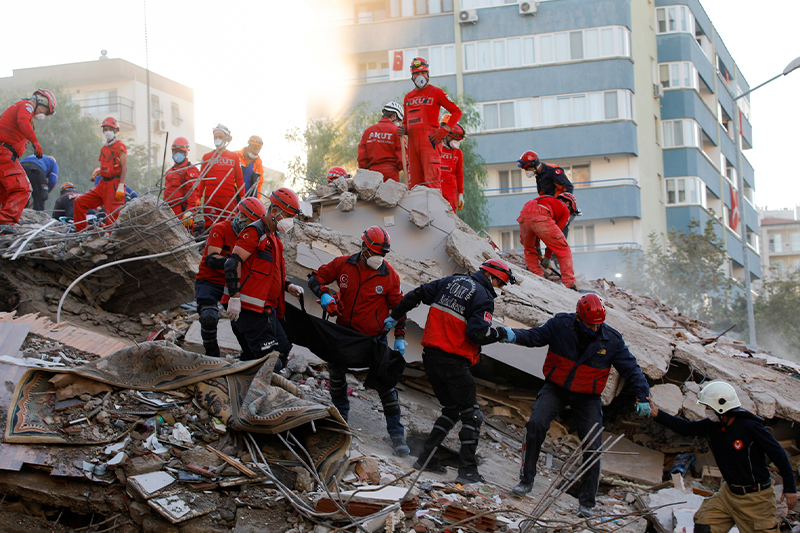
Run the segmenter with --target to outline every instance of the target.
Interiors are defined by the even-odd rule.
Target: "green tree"
[[[157,188],[163,162],[163,147],[152,143],[150,153],[151,160],[149,175],[148,172],[148,152],[146,143],[137,144],[125,141],[128,157],[128,171],[126,177],[126,185],[135,191],[140,195]],[[168,161],[165,166],[165,173],[171,165]],[[163,188],[163,179],[161,185]]]

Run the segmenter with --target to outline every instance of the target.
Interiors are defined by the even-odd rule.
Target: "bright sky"
[[[209,147],[212,143],[211,128],[220,121],[233,131],[233,148],[238,149],[251,134],[260,134],[266,142],[262,155],[266,165],[283,171],[292,154],[282,138],[288,128],[305,122],[305,87],[329,80],[330,74],[315,64],[320,52],[335,53],[336,43],[325,40],[324,29],[313,33],[309,27],[309,8],[304,0],[214,1],[147,0],[149,66],[152,71],[194,88],[196,141]],[[112,58],[122,58],[145,67],[144,0],[103,1],[85,0],[74,2],[39,0],[32,6],[19,1],[2,6],[3,19],[16,22],[3,28],[3,40],[8,51],[0,56],[0,77],[10,76],[13,69],[84,61],[96,59],[104,48]],[[800,149],[796,132],[800,119],[800,69],[752,93],[751,101],[755,148],[744,153],[756,169],[756,199],[758,207],[790,207],[800,204],[800,177],[794,156]],[[800,52],[796,23],[800,16],[800,3],[795,0],[700,0],[751,87],[781,72]],[[305,44],[309,34],[319,37],[326,44],[321,48]]]

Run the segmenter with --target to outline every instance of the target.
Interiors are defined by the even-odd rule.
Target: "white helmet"
[[[713,381],[707,385],[698,393],[697,405],[704,405],[712,409],[718,414],[723,414],[730,410],[742,406],[733,387],[728,383],[721,381]]]
[[[383,111],[393,112],[397,115],[398,119],[403,120],[404,116],[403,106],[395,101],[387,102],[383,108]]]
[[[213,128],[212,132],[216,132],[219,131],[225,134],[227,140],[231,140],[231,133],[229,129],[226,126],[222,124],[218,124]]]

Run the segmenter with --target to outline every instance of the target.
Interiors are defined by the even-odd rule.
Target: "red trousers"
[[[575,284],[575,277],[571,250],[562,232],[558,227],[547,209],[543,206],[538,206],[536,215],[532,218],[524,218],[519,221],[520,235],[524,250],[525,260],[529,271],[540,276],[544,274],[537,251],[537,238],[544,242],[547,247],[552,250],[558,260],[561,271],[561,280],[565,286],[570,287]]]
[[[400,181],[399,172],[395,165],[390,164],[386,164],[382,165],[372,165],[368,170],[372,171],[379,172],[383,175],[384,182],[390,180],[390,179],[398,182]]]
[[[444,197],[450,204],[452,208],[454,213],[457,213],[457,206],[458,196],[457,185],[455,180],[455,176],[452,176],[452,179],[445,178],[442,184],[442,193]]]
[[[12,154],[6,147],[0,147],[0,224],[16,224],[20,217],[30,197],[31,191],[30,183],[24,170],[18,160],[12,160]]]
[[[87,211],[102,206],[106,215],[104,225],[112,224],[116,219],[120,209],[124,204],[126,200],[116,200],[116,191],[119,185],[120,178],[118,177],[108,181],[102,178],[95,186],[86,193],[75,199],[74,204],[74,222],[76,231],[82,231],[87,228],[86,215]]]
[[[422,184],[428,187],[442,189],[440,166],[441,162],[440,151],[432,146],[428,136],[433,134],[435,130],[431,129],[420,129],[409,132],[408,138],[409,180],[409,190],[417,185]]]

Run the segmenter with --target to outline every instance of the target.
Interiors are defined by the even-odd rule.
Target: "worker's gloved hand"
[[[545,269],[550,267],[551,260],[547,257],[543,257],[540,263],[543,268],[545,268]]]
[[[227,312],[230,320],[235,322],[239,318],[241,311],[241,302],[240,298],[236,297],[231,297],[228,303],[228,307]]]
[[[429,136],[429,139],[434,149],[446,136],[447,136],[448,132],[445,128],[438,128],[434,134]]]
[[[125,199],[125,187],[124,183],[120,183],[116,191],[115,196],[115,200],[117,201],[121,201]]]
[[[499,341],[502,343],[514,343],[516,339],[516,335],[514,333],[512,328],[508,327],[504,327],[503,329],[504,329],[506,333],[506,337],[503,339]]]
[[[320,298],[320,304],[323,309],[328,310],[328,308],[331,303],[335,303],[334,299],[331,295],[327,293],[323,293]]]
[[[394,344],[394,350],[400,352],[402,356],[403,355],[404,355],[405,350],[405,346],[409,345],[408,344],[404,339],[398,338],[396,338]]]
[[[405,129],[404,125],[400,124],[402,125],[397,126],[397,135],[400,136],[406,135],[405,134]]]
[[[650,404],[646,402],[639,401],[636,406],[636,415],[643,417],[648,417],[651,415],[651,411]]]
[[[304,294],[304,289],[301,287],[295,284],[289,284],[287,288],[287,292],[289,292],[292,296],[299,297]]]
[[[35,155],[38,159],[42,159],[43,155],[43,149],[41,145],[37,142],[36,141],[33,145],[34,149],[34,153]]]
[[[463,193],[462,193],[458,195],[457,210],[459,210],[459,211],[464,209],[464,198]]]
[[[388,331],[395,327],[397,325],[398,321],[390,316],[385,319],[384,324],[384,330]]]

